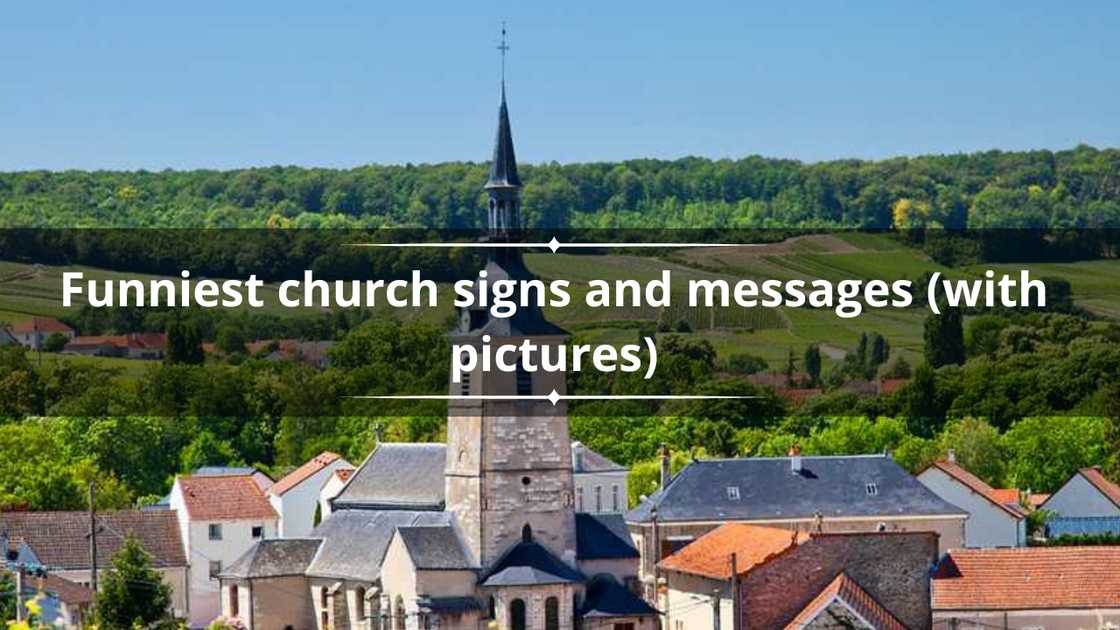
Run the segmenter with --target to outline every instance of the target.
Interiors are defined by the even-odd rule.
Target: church
[[[450,385],[446,444],[380,443],[332,501],[330,515],[305,538],[263,539],[220,574],[223,615],[253,630],[372,630],[439,629],[650,630],[659,627],[658,612],[637,595],[639,557],[621,515],[577,513],[566,403],[527,397],[566,392],[564,374],[509,372],[474,370]],[[496,138],[486,188],[489,197],[486,240],[515,243],[523,236],[519,178],[503,80]],[[485,308],[465,308],[460,311],[452,339],[457,344],[481,344],[484,334],[494,343],[562,345],[568,335],[546,319],[540,309],[523,308],[510,318],[493,318]],[[488,248],[488,278],[529,279],[519,247]],[[500,400],[477,397],[484,394],[506,396]]]

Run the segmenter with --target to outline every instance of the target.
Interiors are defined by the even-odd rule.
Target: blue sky
[[[523,162],[615,160],[638,157],[738,157],[754,154],[807,160],[1007,149],[1120,146],[1120,2],[979,2],[973,1],[689,2],[312,2],[89,2],[10,2],[0,26],[0,170],[215,168],[287,164],[345,167],[363,164],[487,159],[498,101],[498,24],[508,19],[511,50],[508,65],[510,105],[519,157]]]

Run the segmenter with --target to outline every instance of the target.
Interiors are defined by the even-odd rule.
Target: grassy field
[[[894,351],[912,362],[920,360],[925,309],[868,309],[858,318],[842,319],[828,309],[792,308],[687,308],[686,289],[689,279],[725,279],[731,284],[742,279],[826,279],[834,282],[845,279],[915,279],[927,271],[938,270],[950,277],[980,277],[989,266],[948,269],[929,260],[921,251],[908,248],[886,235],[854,233],[799,237],[780,243],[744,248],[704,248],[674,252],[668,261],[637,255],[584,255],[537,253],[525,255],[528,267],[543,280],[564,278],[572,281],[572,304],[564,309],[546,309],[547,316],[592,343],[634,343],[641,325],[648,329],[662,322],[674,328],[680,320],[712,343],[721,357],[742,352],[760,356],[776,368],[782,366],[790,349],[799,357],[809,343],[827,344],[831,362],[855,346],[862,333],[880,332],[889,340]],[[0,262],[0,321],[16,322],[34,315],[62,316],[66,312],[59,301],[62,269]],[[1120,261],[1111,260],[1058,264],[1028,264],[1033,277],[1060,277],[1071,281],[1076,304],[1106,318],[1120,318]],[[659,278],[663,269],[671,270],[674,290],[671,308],[589,308],[584,302],[586,281],[593,279],[647,281]],[[402,310],[381,307],[375,316],[445,322],[453,312],[450,286],[441,286],[439,308]],[[279,305],[276,286],[267,284],[262,294],[266,312],[296,316],[310,312],[304,309],[286,309]],[[80,267],[93,279],[121,279],[127,274]],[[1022,265],[994,265],[997,273],[1018,271]],[[134,361],[116,360],[123,369],[136,369]],[[129,274],[142,280],[156,277]]]

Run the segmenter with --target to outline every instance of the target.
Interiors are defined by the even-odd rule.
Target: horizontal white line
[[[636,400],[731,400],[754,399],[760,397],[751,395],[659,395],[562,395],[555,392],[548,395],[366,395],[346,396],[353,399],[394,400],[445,400],[449,401],[464,400],[493,401],[545,401],[550,402],[554,405],[563,400],[608,400],[613,401]]]
[[[464,242],[462,243],[347,243],[343,246],[362,247],[412,248],[457,248],[461,247],[492,248],[552,249],[553,250],[569,248],[710,248],[753,247],[761,246],[757,244],[715,243],[560,243],[555,244],[544,242],[520,243],[496,242]]]

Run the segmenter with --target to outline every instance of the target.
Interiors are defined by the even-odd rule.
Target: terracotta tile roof
[[[1050,498],[1051,494],[1041,493],[1037,493],[1035,494],[1030,494],[1028,500],[1031,509],[1037,509],[1043,505]]]
[[[93,603],[93,589],[69,580],[65,579],[53,574],[49,574],[43,582],[43,590],[49,593],[53,593],[62,601],[70,605],[80,605]],[[31,580],[32,584],[37,581]]]
[[[1083,468],[1078,472],[1089,482],[1118,507],[1120,507],[1120,486],[1107,479],[1101,472],[1098,467]]]
[[[236,475],[232,476],[181,476],[176,479],[181,489],[185,506],[190,518],[196,520],[274,519],[278,517],[275,511],[255,479],[249,475]]]
[[[911,380],[908,378],[892,378],[890,379],[882,379],[879,383],[879,393],[883,395],[887,395],[895,392]]]
[[[53,568],[72,569],[89,569],[89,544],[86,536],[89,530],[89,513],[82,511],[56,512],[9,512],[0,512],[0,536],[7,536],[10,540],[24,542],[29,546],[43,565]],[[125,511],[99,512],[96,517],[99,525],[98,546],[98,567],[111,566],[112,555],[118,551],[125,537],[130,534],[134,535],[149,554],[155,567],[178,567],[187,566],[182,540],[175,512],[170,510],[152,511]]]
[[[90,346],[102,346],[106,345],[118,348],[153,349],[166,350],[168,344],[166,333],[150,333],[131,333],[123,335],[83,336],[76,336],[66,344],[66,349],[75,349]]]
[[[324,451],[273,484],[269,490],[271,494],[280,496],[341,458],[339,454]]]
[[[74,331],[71,327],[56,319],[51,317],[31,317],[33,318],[12,324],[10,328],[11,332],[20,333],[40,332],[47,333],[69,333]]]
[[[930,467],[938,469],[972,490],[1017,519],[1021,519],[1026,517],[1025,511],[1017,505],[1018,499],[1018,490],[1009,490],[1015,494],[1009,502],[1004,499],[1008,490],[1004,489],[997,490],[958,464],[946,461],[936,461]]]
[[[730,555],[735,552],[738,571],[742,574],[809,538],[807,534],[793,532],[789,530],[736,523],[726,523],[692,542],[660,562],[659,566],[665,569],[720,579],[731,578]]]
[[[841,572],[833,581],[802,610],[790,623],[785,626],[785,630],[798,630],[806,627],[836,600],[840,600],[870,624],[876,630],[908,630],[901,622],[845,573]]]
[[[989,495],[991,498],[1003,504],[1018,504],[1020,499],[1020,490],[1013,488],[999,488],[997,489],[992,489]]]
[[[1120,566],[1120,546],[1071,547],[1071,546],[955,550],[949,553],[932,576],[932,600],[934,610],[1019,610],[1077,608],[1120,608],[1120,572],[1102,568]]]

